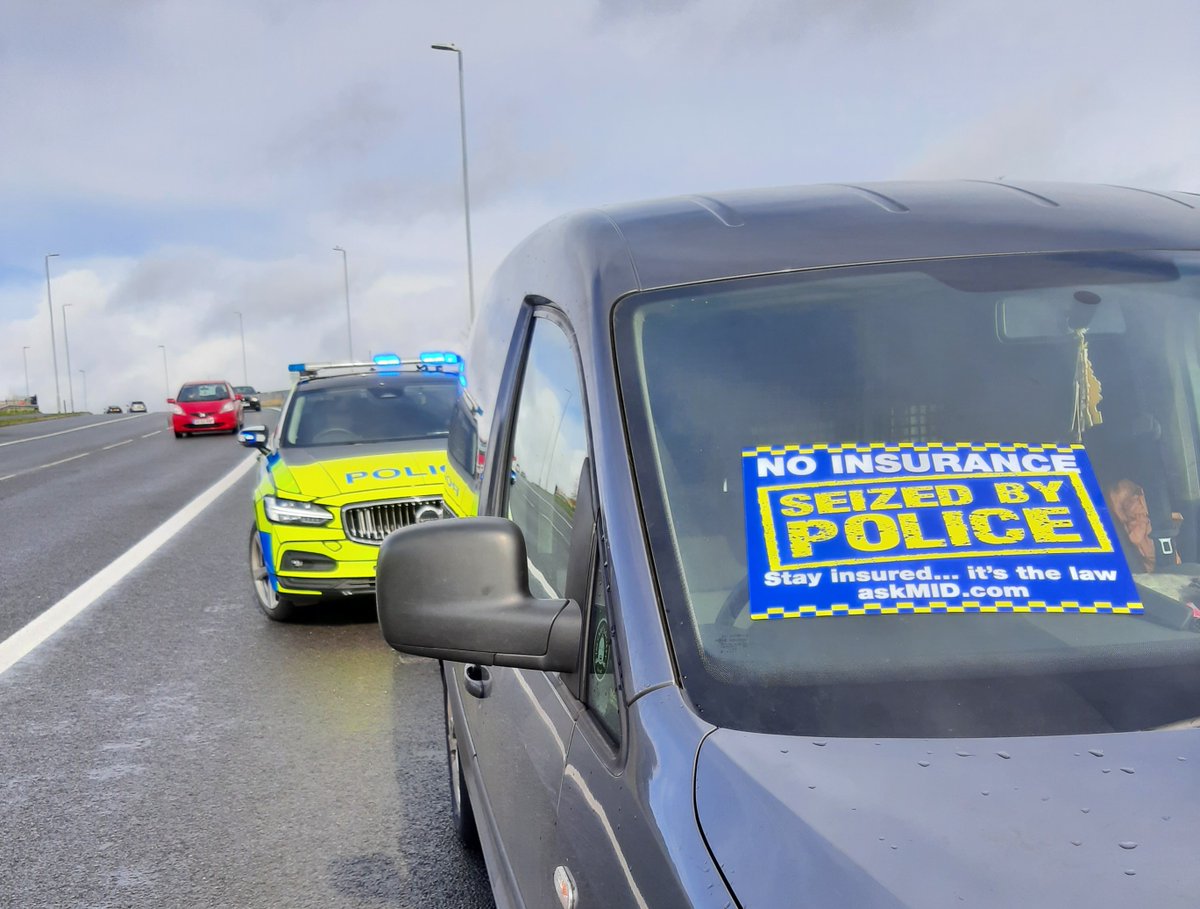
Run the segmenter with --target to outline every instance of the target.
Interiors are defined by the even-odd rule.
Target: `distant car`
[[[242,426],[242,403],[228,382],[220,380],[184,382],[176,398],[167,399],[171,415],[171,425],[176,438],[198,433],[237,433]]]
[[[122,408],[117,405],[109,405],[105,410],[105,414],[119,414],[123,413]]]
[[[129,407],[129,413],[143,413],[147,412],[147,408],[144,402],[140,401],[132,401]]]
[[[257,391],[251,386],[243,385],[245,386],[235,386],[234,391],[242,396],[244,409],[258,412],[261,411],[261,403]]]
[[[250,568],[259,607],[273,621],[290,621],[308,604],[324,599],[374,594],[376,560],[383,537],[396,528],[455,516],[445,489],[448,426],[461,388],[461,358],[449,352],[428,352],[410,360],[382,353],[371,363],[320,366],[297,364],[291,369],[300,375],[283,408],[277,429],[269,440],[266,426],[247,426],[241,434],[242,444],[262,451],[249,544]]]

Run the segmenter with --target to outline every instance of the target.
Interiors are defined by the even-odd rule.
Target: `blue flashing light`
[[[422,352],[419,356],[420,362],[430,365],[457,365],[461,363],[461,357],[456,353],[448,351],[430,351]]]
[[[373,363],[377,366],[397,366],[401,365],[401,358],[395,354],[387,353],[382,353],[373,356]]]
[[[305,371],[305,364],[301,363],[292,363],[294,364],[289,364],[287,368],[289,372],[296,373],[301,373]]]

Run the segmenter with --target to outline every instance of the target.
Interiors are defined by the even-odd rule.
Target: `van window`
[[[564,332],[551,321],[535,320],[515,416],[506,515],[522,529],[526,543],[532,592],[543,598],[564,597],[575,504],[577,498],[582,465],[588,454],[581,389],[574,352]]]
[[[681,672],[698,708],[720,725],[811,734],[900,735],[998,734],[1146,728],[1200,715],[1200,486],[1200,257],[1181,253],[1087,253],[836,268],[800,275],[742,280],[628,297],[615,310],[618,364],[646,524]]]

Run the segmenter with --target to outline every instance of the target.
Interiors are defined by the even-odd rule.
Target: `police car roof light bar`
[[[371,362],[302,363],[290,364],[287,369],[298,378],[311,378],[323,373],[342,371],[375,372],[393,375],[400,367],[411,367],[418,371],[442,371],[449,367],[451,372],[463,373],[465,364],[461,356],[452,352],[427,352],[416,358],[401,358],[394,354],[384,354],[376,355]],[[431,354],[437,359],[430,359]]]

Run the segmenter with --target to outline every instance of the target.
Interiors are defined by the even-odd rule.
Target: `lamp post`
[[[248,378],[246,351],[244,333],[244,325],[243,316],[240,311],[234,311],[239,320],[239,329],[241,340],[241,348],[243,364],[243,385],[249,385]]]
[[[23,346],[22,349],[24,365],[25,385],[27,400],[30,396],[30,388],[28,370],[28,366],[27,351],[32,348],[29,346]]]
[[[80,371],[82,378],[84,412],[88,412],[87,397],[86,370],[81,369]]]
[[[348,362],[353,362],[354,358],[353,353],[351,321],[349,289],[348,280],[348,261],[346,249],[336,245],[333,250],[341,253],[343,260],[344,284],[347,325],[348,351]]]
[[[167,365],[167,355],[165,345],[158,345],[158,347],[162,352],[164,375],[164,379],[166,391],[166,397],[170,399],[171,395],[169,377]]]
[[[463,67],[463,52],[452,43],[430,45],[432,49],[453,52],[457,57],[460,109],[460,131],[466,240],[469,304],[469,317],[472,324],[475,317],[475,308],[469,190],[468,169],[468,157],[466,133],[464,76]]]
[[[44,255],[48,306],[49,310],[52,347],[52,354],[55,384],[56,402],[56,412],[62,414],[62,408],[57,361],[56,339],[55,338],[50,276],[48,260],[52,257],[58,257],[58,253]]]
[[[65,346],[68,376],[70,412],[74,412],[73,389],[73,385],[69,345],[69,339],[67,325],[66,309],[74,304],[66,303],[61,305],[62,319],[62,323],[64,335],[64,346]]]

